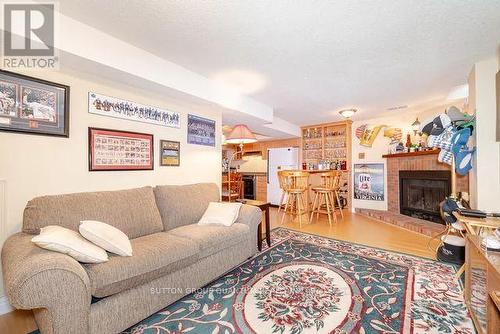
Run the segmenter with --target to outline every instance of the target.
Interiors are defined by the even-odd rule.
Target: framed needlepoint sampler
[[[107,129],[89,128],[89,171],[107,171],[130,170],[154,170],[153,134],[148,134]]]

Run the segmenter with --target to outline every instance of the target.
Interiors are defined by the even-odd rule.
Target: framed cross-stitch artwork
[[[153,135],[151,134],[96,128],[89,128],[88,136],[89,138],[89,171],[107,171],[130,170],[154,170]]]

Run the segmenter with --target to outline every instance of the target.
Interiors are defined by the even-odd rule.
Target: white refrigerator
[[[286,148],[276,148],[268,149],[268,156],[267,163],[268,161],[267,178],[267,199],[271,204],[278,205],[281,197],[282,192],[280,188],[277,173],[281,170],[295,170],[299,169],[299,148],[288,147]]]

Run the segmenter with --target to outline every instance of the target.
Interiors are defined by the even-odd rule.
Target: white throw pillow
[[[108,261],[108,256],[105,250],[93,244],[82,237],[78,232],[59,226],[48,226],[41,229],[40,234],[32,238],[31,241],[41,248],[66,254],[83,263],[99,263]]]
[[[214,202],[210,202],[208,207],[204,214],[198,223],[198,225],[218,224],[219,225],[230,226],[237,220],[242,203],[230,203]]]
[[[122,256],[132,256],[132,249],[130,241],[126,234],[111,225],[98,221],[89,220],[81,221],[79,228],[80,234],[86,239],[109,252]]]

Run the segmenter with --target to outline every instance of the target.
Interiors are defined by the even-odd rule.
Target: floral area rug
[[[273,246],[267,249],[197,292],[189,295],[124,332],[129,334],[150,333],[267,333],[290,334],[315,333],[475,333],[474,327],[463,300],[461,283],[455,279],[456,266],[430,260],[280,228],[272,231]]]

